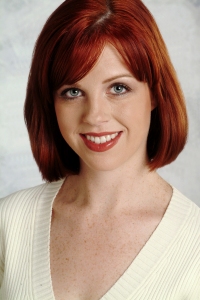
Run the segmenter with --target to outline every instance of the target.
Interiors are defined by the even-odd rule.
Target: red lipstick
[[[92,141],[87,139],[86,136],[87,135],[95,137],[100,137],[108,135],[111,135],[117,132],[105,132],[101,133],[92,133],[80,134],[80,136],[83,140],[86,146],[91,150],[97,152],[103,152],[108,150],[115,146],[119,139],[122,133],[123,132],[118,132],[118,134],[115,138],[103,143],[98,144]]]

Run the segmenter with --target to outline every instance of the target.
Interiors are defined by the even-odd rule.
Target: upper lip
[[[110,132],[102,132],[98,133],[94,132],[81,133],[82,135],[86,135],[99,137],[113,134],[122,132],[120,131],[114,131]]]

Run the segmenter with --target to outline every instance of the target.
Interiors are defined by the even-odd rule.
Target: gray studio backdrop
[[[62,1],[60,0],[36,0],[32,1],[24,0],[0,0],[0,7],[0,117],[0,198],[15,191],[42,183],[41,177],[34,161],[30,150],[29,141],[23,119],[23,106],[27,80],[33,47],[36,39],[45,21],[49,15]],[[174,163],[166,167],[160,169],[159,173],[171,183],[200,206],[200,185],[199,181],[200,173],[200,64],[200,0],[144,0],[144,2],[151,11],[156,19],[168,47],[173,62],[177,71],[186,98],[189,115],[190,129],[188,142],[183,152]]]

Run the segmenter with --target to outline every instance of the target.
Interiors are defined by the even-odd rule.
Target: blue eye
[[[130,90],[126,85],[122,84],[116,84],[112,86],[112,90],[111,88],[113,94],[119,94],[117,95],[123,94]]]
[[[70,99],[78,97],[82,95],[81,91],[77,88],[70,88],[66,89],[61,92],[61,96],[65,98]]]
[[[78,96],[80,91],[79,90],[74,88],[75,89],[71,89],[67,92],[71,95],[69,96],[76,97]]]

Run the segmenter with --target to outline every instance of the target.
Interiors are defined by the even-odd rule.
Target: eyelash
[[[73,98],[73,96],[69,97],[67,95],[68,92],[74,90],[78,91],[79,94],[81,91],[81,96],[85,93],[78,88],[72,87],[70,88],[64,89],[60,94],[61,97],[66,99],[67,100],[74,100],[80,97],[78,94],[78,96],[74,96]],[[112,95],[117,96],[117,97],[122,96],[128,92],[131,91],[131,88],[125,84],[121,83],[115,83],[110,86],[110,90],[115,87],[120,87],[124,89],[125,89],[125,91],[121,93],[111,93]]]
[[[81,90],[77,88],[73,87],[65,89],[61,92],[60,96],[66,99],[70,99],[68,100],[74,99],[80,97],[78,96],[72,97],[74,96],[68,97],[67,94],[68,92],[74,90],[78,90],[76,91],[81,92]]]
[[[111,87],[111,89],[115,87],[121,87],[126,90],[124,91],[126,92],[118,93],[113,94],[116,96],[121,96],[125,94],[130,91],[131,91],[131,88],[125,84],[121,83],[114,83]]]

